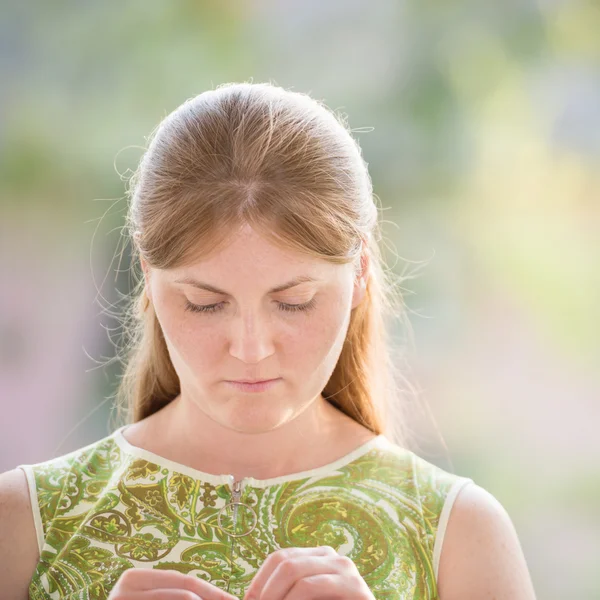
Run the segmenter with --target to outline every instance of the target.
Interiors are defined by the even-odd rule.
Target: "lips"
[[[231,382],[238,383],[252,383],[250,384],[258,383],[262,383],[275,380],[277,378],[272,378],[274,379],[258,380],[230,380]]]
[[[226,381],[229,385],[242,392],[262,392],[267,390],[278,384],[281,380],[281,378],[277,378],[275,379],[258,381],[247,383],[249,382],[233,381]]]

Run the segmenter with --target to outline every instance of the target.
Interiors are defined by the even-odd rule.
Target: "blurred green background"
[[[104,309],[129,290],[128,255],[119,264],[117,248],[125,211],[124,186],[153,127],[185,99],[229,81],[266,81],[322,99],[330,108],[346,113],[360,143],[382,205],[386,242],[400,258],[385,250],[398,272],[419,270],[405,285],[415,341],[407,360],[434,418],[415,418],[425,459],[473,479],[500,499],[514,520],[540,600],[600,598],[600,512],[600,103],[600,7],[597,2],[555,0],[510,2],[451,0],[446,2],[387,0],[372,2],[179,1],[80,2],[31,0],[26,3],[1,1],[0,34],[0,268],[1,272],[0,353],[0,472],[20,464],[39,462],[86,445],[110,433],[111,399],[118,373],[110,337],[119,324]]]

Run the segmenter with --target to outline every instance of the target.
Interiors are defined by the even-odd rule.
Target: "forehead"
[[[215,243],[213,248],[204,248],[194,255],[194,259],[189,261],[184,270],[209,272],[215,268],[220,270],[230,268],[256,270],[272,269],[276,271],[280,269],[285,270],[293,268],[296,275],[300,274],[297,270],[314,271],[329,271],[335,264],[320,258],[312,256],[290,247],[257,231],[247,224],[230,233]]]
[[[344,266],[285,247],[261,235],[249,226],[245,226],[225,239],[207,254],[199,254],[185,265],[173,270],[171,274],[175,283],[183,284],[218,293],[227,293],[222,286],[232,289],[236,287],[259,287],[268,289],[270,293],[283,290],[304,283],[320,283],[337,279],[345,272]]]

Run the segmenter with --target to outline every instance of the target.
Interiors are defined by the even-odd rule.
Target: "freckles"
[[[339,325],[335,322],[319,320],[315,320],[315,322],[302,328],[297,334],[293,343],[295,348],[304,355],[315,359],[319,359],[328,353],[338,334],[339,329]]]
[[[216,356],[216,352],[219,342],[219,335],[215,328],[204,324],[194,323],[194,319],[181,318],[183,319],[174,319],[168,326],[168,331],[164,332],[165,336],[169,338],[171,343],[175,348],[178,354],[184,359],[186,363],[195,365],[207,363]]]

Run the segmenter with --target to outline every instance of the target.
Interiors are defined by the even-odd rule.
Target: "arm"
[[[28,589],[39,559],[38,545],[29,496],[29,491],[26,476],[22,469],[16,468],[0,475],[0,565],[1,597],[12,600],[28,600],[29,596]]]
[[[499,501],[491,494],[476,484],[471,483],[465,486],[458,495],[451,511],[443,543],[439,566],[438,581],[439,600],[481,600],[485,598],[497,600],[535,600],[535,594],[521,546],[509,515]]]

